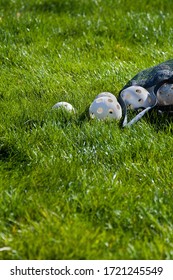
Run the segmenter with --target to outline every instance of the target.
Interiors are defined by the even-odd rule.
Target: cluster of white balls
[[[159,105],[164,105],[173,104],[173,84],[164,84],[157,90],[157,100],[156,99],[156,95],[152,92],[147,91],[145,88],[136,85],[128,87],[121,91],[120,96],[124,103],[124,105],[128,110],[130,109],[134,110],[142,108],[150,108],[154,106],[158,102]],[[94,100],[89,107],[89,115],[91,119],[95,118],[101,120],[111,119],[118,120],[122,118],[122,108],[117,99],[112,93],[108,92],[102,92],[96,96]],[[58,102],[52,107],[53,109],[62,108],[71,113],[75,113],[76,111],[72,105],[67,102]]]
[[[109,119],[115,119],[119,120],[122,116],[122,109],[116,98],[112,93],[108,92],[103,92],[96,96],[96,97],[89,107],[89,115],[91,119],[95,119],[94,118],[102,120]],[[60,108],[65,110],[69,112],[73,112],[74,114],[75,110],[74,108],[70,103],[62,101],[64,102],[59,102],[55,104],[52,108],[53,109],[58,109]]]
[[[118,100],[112,93],[108,92],[103,92],[97,95],[94,100],[89,107],[89,115],[91,119],[95,119],[104,120],[108,119],[111,120],[119,120],[123,117],[122,127],[129,126],[133,124],[139,120],[143,115],[155,106],[158,105],[164,106],[173,104],[173,84],[164,83],[155,93],[153,86],[147,90],[141,86],[135,85],[126,88],[122,90],[119,94]],[[58,102],[52,107],[53,109],[62,108],[71,113],[75,113],[75,109],[70,103],[66,102]],[[136,110],[138,114],[130,121],[127,121],[127,110]]]

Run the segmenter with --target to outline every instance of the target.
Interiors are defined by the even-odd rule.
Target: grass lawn
[[[90,120],[86,117],[85,111],[98,93],[105,91],[111,92],[116,96],[129,79],[141,70],[172,58],[173,54],[173,17],[172,2],[168,0],[59,0],[2,0],[0,7],[0,63],[1,67],[0,84],[0,259],[159,259],[173,259],[173,122],[169,118],[158,116],[152,119],[146,116],[131,128],[120,129],[118,122]],[[67,101],[76,108],[76,114],[70,114],[50,109],[59,101]]]

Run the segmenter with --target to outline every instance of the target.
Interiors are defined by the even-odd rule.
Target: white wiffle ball
[[[63,102],[59,102],[55,104],[52,108],[53,109],[60,109],[58,108],[64,109],[69,112],[75,112],[75,109],[74,108],[70,103],[62,101]]]
[[[120,119],[122,116],[122,110],[120,105],[117,100],[115,96],[109,96],[103,94],[103,92],[101,96],[101,94],[97,96],[90,106],[89,108],[89,112],[90,118],[94,119],[95,118],[103,120],[106,119]]]
[[[163,106],[164,105],[173,105],[173,84],[164,83],[158,90],[156,95],[157,95],[158,104]]]
[[[127,107],[127,108],[131,109],[146,108],[155,104],[156,100],[155,101],[155,96],[150,94],[146,89],[140,86],[131,86],[125,89],[121,92],[121,96],[125,103]]]

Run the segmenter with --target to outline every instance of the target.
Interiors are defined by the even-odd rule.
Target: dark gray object
[[[166,92],[165,89],[168,89],[172,88],[173,90],[173,59],[166,61],[150,68],[144,70],[140,72],[136,75],[130,80],[127,83],[122,89],[119,93],[118,101],[120,104],[122,108],[122,121],[121,123],[123,127],[125,126],[129,126],[133,124],[139,120],[143,115],[154,107],[159,110],[164,111],[170,110],[173,105],[173,102],[172,104],[168,104],[167,100],[171,100],[169,92]],[[125,101],[123,100],[122,96],[122,92],[126,89],[127,89],[132,86],[140,86],[146,89],[149,93],[153,100],[154,100],[155,97],[155,102],[153,101],[151,105],[152,106],[144,107],[141,104],[141,108],[136,108],[139,109],[144,109],[139,113],[129,122],[127,120],[127,105]],[[158,100],[157,96],[159,92],[159,97],[162,96]],[[164,97],[166,101],[165,103],[164,101]],[[165,88],[164,86],[165,83]]]

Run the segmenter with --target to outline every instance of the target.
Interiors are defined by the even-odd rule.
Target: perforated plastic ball
[[[116,98],[114,99],[110,97],[106,96],[102,96],[95,99],[92,103],[89,108],[89,113],[91,118],[94,119],[94,118],[101,119],[120,119],[122,116],[122,111],[121,107]]]
[[[52,109],[56,109],[60,108],[64,109],[69,112],[75,112],[75,109],[74,108],[70,103],[62,101],[63,102],[59,102],[55,104],[52,108]]]
[[[101,93],[97,95],[95,99],[99,98],[100,97],[106,97],[104,96],[109,97],[111,98],[117,102],[117,99],[112,93],[108,92],[101,92]]]
[[[150,94],[146,89],[140,86],[131,86],[125,89],[121,92],[121,96],[125,103],[127,107],[127,108],[131,109],[146,108],[152,106],[155,102],[155,97]]]
[[[161,105],[173,105],[173,84],[164,83],[158,90],[156,95],[157,95],[158,104]]]

